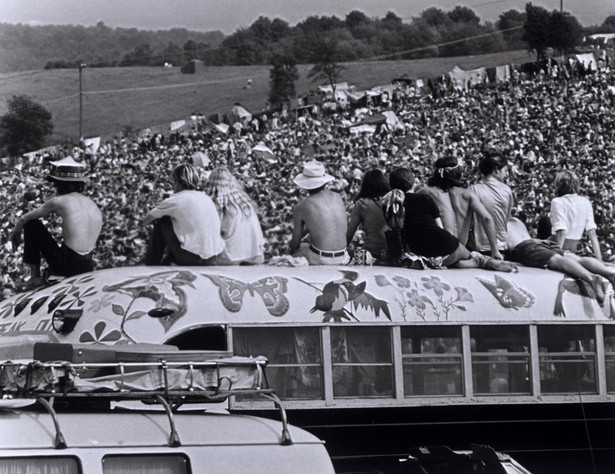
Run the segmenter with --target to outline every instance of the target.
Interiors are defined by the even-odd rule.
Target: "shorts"
[[[518,262],[529,267],[540,268],[547,268],[553,256],[558,255],[564,256],[567,252],[560,247],[554,242],[549,240],[529,239],[517,244],[510,253],[510,260]]]

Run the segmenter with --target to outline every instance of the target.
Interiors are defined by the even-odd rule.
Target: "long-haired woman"
[[[357,229],[360,225],[365,234],[365,247],[371,253],[374,258],[379,259],[382,255],[382,251],[387,249],[385,233],[389,228],[386,223],[381,205],[380,200],[390,189],[386,178],[380,169],[373,169],[366,172],[363,178],[360,189],[354,201],[354,206],[350,216],[347,233],[347,243],[351,242]]]
[[[225,249],[217,262],[221,264],[232,265],[244,263],[258,264],[264,261],[263,251],[264,245],[264,238],[257,214],[256,207],[239,182],[226,167],[221,166],[214,169],[209,176],[205,188],[206,193],[211,197],[218,211],[221,222],[221,235],[225,242]]]

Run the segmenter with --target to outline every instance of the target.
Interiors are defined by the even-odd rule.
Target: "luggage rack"
[[[286,412],[279,398],[268,385],[265,373],[266,358],[229,357],[229,358],[196,362],[186,362],[182,361],[75,363],[63,361],[44,362],[36,361],[0,362],[0,394],[3,400],[30,400],[38,402],[49,412],[53,420],[56,432],[54,447],[63,450],[67,445],[61,431],[54,404],[55,400],[122,401],[131,400],[160,405],[165,409],[170,425],[169,447],[182,446],[175,426],[174,414],[184,403],[215,403],[225,401],[228,397],[238,395],[256,395],[272,401],[279,411],[282,424],[281,445],[292,445]]]

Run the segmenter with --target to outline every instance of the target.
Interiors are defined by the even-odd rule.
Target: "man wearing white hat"
[[[307,190],[309,195],[295,206],[293,213],[293,227],[292,236],[289,246],[291,251],[297,256],[304,256],[311,265],[326,265],[347,264],[350,258],[346,250],[347,217],[344,202],[338,193],[325,189],[325,185],[334,179],[331,175],[327,174],[322,163],[312,160],[304,165],[303,172],[294,179],[294,183],[301,188]],[[309,246],[301,246],[301,239],[309,232]]]
[[[103,220],[101,212],[92,200],[82,194],[88,179],[85,173],[85,165],[76,162],[71,156],[52,163],[52,169],[46,179],[55,185],[57,195],[38,208],[25,214],[18,219],[10,239],[16,247],[20,243],[22,231],[24,239],[24,263],[30,267],[31,277],[25,285],[30,288],[43,284],[40,267],[42,257],[47,261],[51,275],[70,276],[93,270],[92,253],[101,230]],[[63,242],[60,246],[39,219],[50,215],[55,213],[61,218]]]

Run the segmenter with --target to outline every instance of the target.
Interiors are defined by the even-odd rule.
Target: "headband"
[[[459,162],[458,162],[453,166],[451,166],[442,168],[438,168],[437,171],[442,179],[445,171],[450,171],[460,166]]]

